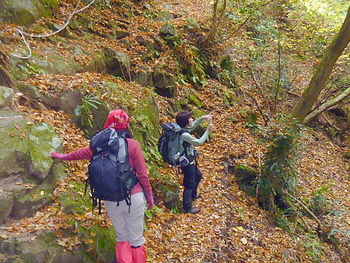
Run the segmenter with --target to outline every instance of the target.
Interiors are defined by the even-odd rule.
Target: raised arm
[[[198,146],[203,144],[208,138],[209,134],[209,130],[207,129],[205,132],[199,139],[195,137],[188,133],[184,133],[181,135],[181,139],[195,146]]]

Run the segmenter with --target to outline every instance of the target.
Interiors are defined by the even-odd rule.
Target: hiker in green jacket
[[[210,122],[205,132],[199,139],[186,132],[180,135],[180,144],[184,147],[186,160],[180,160],[181,165],[180,166],[182,171],[184,175],[184,182],[183,205],[183,209],[185,213],[199,213],[201,209],[196,208],[192,205],[192,201],[199,198],[200,196],[197,189],[200,182],[202,178],[202,173],[198,167],[196,159],[199,154],[194,146],[202,145],[208,138],[209,134],[213,129],[212,119],[212,115],[205,115],[194,121],[193,118],[193,113],[189,111],[182,111],[177,114],[176,119],[176,123],[182,128],[186,129],[190,132],[199,126],[204,120],[208,120]]]

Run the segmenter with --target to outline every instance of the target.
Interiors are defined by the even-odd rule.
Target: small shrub
[[[101,104],[101,102],[92,94],[88,94],[82,98],[82,105],[78,105],[75,109],[75,115],[80,117],[83,126],[92,127],[93,127],[93,122],[92,124],[93,118],[93,109],[98,109]]]

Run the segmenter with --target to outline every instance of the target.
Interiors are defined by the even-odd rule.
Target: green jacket
[[[207,129],[205,132],[199,139],[193,136],[189,133],[183,133],[180,137],[180,145],[182,146],[184,141],[189,143],[189,145],[186,149],[186,155],[190,156],[194,156],[195,154],[195,150],[194,146],[198,146],[203,144],[207,140],[209,135],[209,131]],[[185,128],[190,132],[192,131],[200,125],[203,120],[206,120],[202,117],[199,118],[192,123],[194,124],[190,127]]]

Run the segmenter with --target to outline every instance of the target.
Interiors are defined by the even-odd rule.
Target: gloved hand
[[[148,206],[149,207],[146,209],[151,210],[154,208],[154,200],[152,194],[150,194],[146,199]]]
[[[63,154],[55,152],[52,152],[51,155],[51,157],[57,158],[63,160],[65,160],[65,158],[67,154]]]

